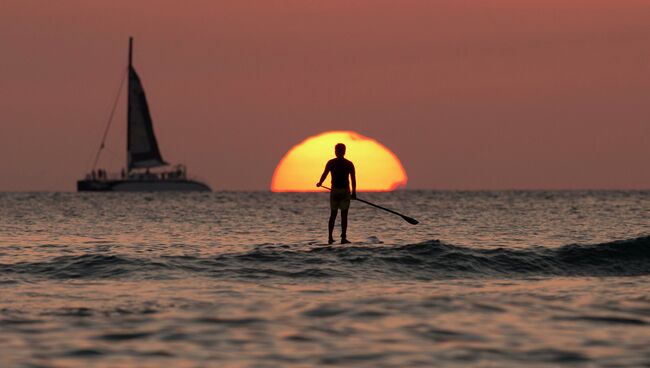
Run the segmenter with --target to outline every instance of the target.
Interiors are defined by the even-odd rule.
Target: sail
[[[127,138],[128,166],[129,170],[136,168],[149,168],[167,165],[161,156],[153,129],[152,122],[144,90],[138,75],[133,67],[129,64],[128,103],[128,129]]]

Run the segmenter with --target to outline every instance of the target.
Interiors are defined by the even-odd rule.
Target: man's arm
[[[351,172],[350,172],[352,188],[352,196],[351,194],[352,199],[356,199],[356,179],[355,168],[353,164],[351,164]]]
[[[323,183],[327,176],[330,171],[330,163],[328,162],[325,167],[324,171],[319,181],[316,185],[317,187],[321,187],[322,183]]]

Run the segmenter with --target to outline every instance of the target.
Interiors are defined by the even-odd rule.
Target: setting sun
[[[407,182],[407,175],[401,163],[394,153],[380,143],[375,140],[352,131],[329,131],[308,138],[290,149],[281,160],[276,168],[272,179],[271,190],[275,192],[296,191],[322,191],[315,185],[323,171],[325,165],[328,160],[334,158],[334,146],[338,143],[344,143],[347,147],[346,158],[350,160],[355,164],[357,179],[357,187],[359,191],[388,191],[405,187]],[[324,184],[329,186],[330,176]]]

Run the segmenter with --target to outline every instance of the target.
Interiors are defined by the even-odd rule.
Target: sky
[[[290,148],[310,136],[329,130],[352,130],[381,142],[399,157],[409,177],[408,189],[650,189],[650,2],[620,0],[387,1],[379,0],[355,1],[241,1],[2,0],[0,10],[0,191],[74,191],[76,181],[89,171],[126,66],[128,37],[135,37],[134,63],[145,86],[162,155],[169,162],[187,164],[190,174],[202,179],[216,190],[268,190],[275,167]],[[123,93],[99,165],[116,172],[125,164],[125,98]]]

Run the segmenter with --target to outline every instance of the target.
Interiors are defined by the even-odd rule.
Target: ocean
[[[414,227],[399,217],[358,202],[352,204],[348,234],[352,245],[327,244],[328,195],[324,193],[217,192],[205,193],[0,193],[0,367],[340,367],[650,367],[650,191],[398,191],[389,193],[362,193],[358,196],[421,221]]]

